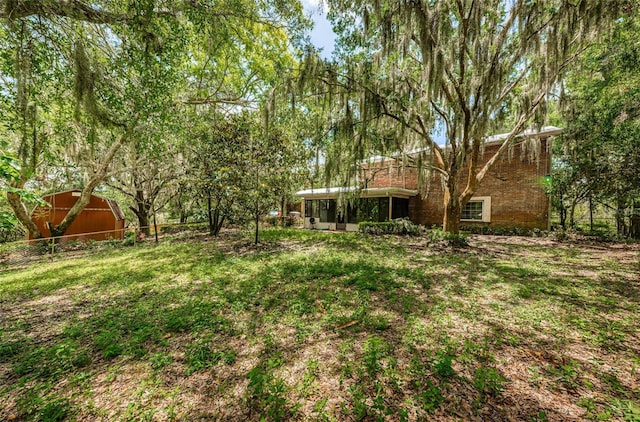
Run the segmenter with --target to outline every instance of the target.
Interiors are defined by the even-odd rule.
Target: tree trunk
[[[459,234],[461,214],[461,208],[460,199],[456,192],[455,187],[447,186],[444,195],[444,202],[443,231],[454,234]]]
[[[225,219],[224,215],[221,216],[219,210],[215,210],[214,221],[214,231],[213,236],[218,236],[223,224]]]
[[[569,210],[568,214],[569,220],[569,224],[570,228],[574,229],[576,228],[575,217],[575,209],[577,205],[577,196],[572,201]]]
[[[177,199],[177,204],[179,211],[179,220],[181,224],[183,224],[187,223],[187,215],[184,204],[183,205],[182,198],[182,191],[179,192]]]
[[[589,195],[589,207],[590,227],[590,233],[593,234],[594,229],[593,210],[593,200],[591,195]]]
[[[149,236],[150,234],[150,223],[148,211],[143,205],[136,214],[139,224],[141,231],[145,236]]]
[[[257,246],[259,239],[259,211],[258,206],[256,201],[255,218],[255,243]]]
[[[558,207],[560,222],[560,224],[563,230],[566,230],[567,213],[567,209],[564,205],[564,199],[563,195],[560,195],[558,203]]]
[[[258,242],[258,232],[260,229],[260,214],[258,206],[258,200],[256,197],[256,207],[255,211],[256,215],[256,222],[255,220],[256,226],[256,236],[255,243],[257,246]]]
[[[136,190],[136,208],[130,207],[136,216],[138,220],[140,230],[146,236],[150,236],[150,223],[149,212],[151,208],[147,200],[144,196],[144,190]]]
[[[102,180],[102,177],[98,178],[96,177],[89,182],[82,190],[79,198],[68,212],[60,223],[56,226],[50,225],[51,237],[62,237],[70,226],[90,202],[93,191]]]
[[[11,192],[7,192],[7,200],[13,211],[17,219],[21,222],[28,232],[31,239],[35,239],[42,238],[42,235],[36,224],[32,220],[21,198],[18,194]]]
[[[76,202],[58,225],[52,228],[52,235],[62,236],[79,215],[86,207],[89,203],[94,190],[107,176],[108,167],[112,161],[116,153],[130,134],[130,127],[118,140],[111,145],[97,168],[94,172],[92,177],[84,187],[81,192],[80,196]]]
[[[218,232],[218,226],[220,218],[220,213],[219,208],[216,208],[213,212],[213,218],[210,224],[210,235],[217,236]]]
[[[157,244],[159,239],[158,238],[158,231],[156,219],[156,213],[154,209],[153,216],[153,220],[155,239],[155,243]]]
[[[616,214],[615,214],[617,230],[618,234],[622,236],[627,236],[627,227],[626,223],[624,219],[625,204],[622,198],[618,197],[616,203]]]
[[[632,238],[636,239],[640,239],[640,203],[634,201],[633,205],[632,214],[630,218],[629,235]]]
[[[259,189],[260,183],[259,185],[260,176],[259,171],[260,170],[256,169],[256,175],[255,186],[256,190],[255,205],[255,243],[257,246],[259,239],[259,192],[260,194]]]
[[[215,230],[214,229],[214,219],[212,205],[211,191],[208,188],[207,193],[207,207],[208,223],[208,227],[210,235],[214,235]]]

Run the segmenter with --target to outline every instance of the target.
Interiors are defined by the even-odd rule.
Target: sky
[[[323,0],[301,0],[307,14],[310,14],[314,23],[314,27],[310,35],[311,41],[317,48],[322,49],[321,54],[322,58],[330,58],[334,48],[336,36],[332,29],[330,22],[326,18],[326,12],[328,9],[328,5],[323,4]]]

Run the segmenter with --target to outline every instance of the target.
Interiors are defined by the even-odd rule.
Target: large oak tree
[[[341,36],[341,66],[320,66],[310,59],[307,71],[321,75],[320,82],[342,109],[342,117],[336,124],[336,140],[343,146],[334,150],[349,157],[336,162],[356,162],[377,151],[421,149],[421,156],[406,157],[423,169],[440,175],[444,189],[444,230],[458,233],[461,213],[489,170],[515,143],[526,128],[543,125],[547,100],[573,61],[616,16],[627,3],[613,0],[487,0],[483,1],[471,0],[329,0],[330,13]],[[501,129],[508,133],[498,151],[480,164],[487,135]],[[446,143],[441,146],[433,135],[439,128],[444,134]]]
[[[120,2],[67,0],[10,0],[0,2],[0,29],[3,47],[1,77],[5,122],[3,131],[20,160],[20,177],[11,181],[7,199],[17,217],[34,238],[42,235],[30,217],[20,192],[25,186],[42,185],[52,173],[51,164],[73,170],[73,179],[81,183],[82,195],[61,223],[50,227],[52,235],[62,235],[86,205],[94,189],[110,177],[112,160],[124,145],[134,144],[143,138],[149,125],[162,125],[163,114],[180,112],[177,107],[184,104],[208,105],[221,103],[242,106],[256,91],[241,89],[258,80],[264,92],[269,81],[260,80],[262,67],[273,67],[273,59],[290,47],[290,33],[295,35],[304,25],[300,4],[295,1],[266,2],[250,0],[216,1],[173,1],[133,0]],[[248,71],[245,80],[215,79],[230,66]]]

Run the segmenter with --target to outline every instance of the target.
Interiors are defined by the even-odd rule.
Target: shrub
[[[363,234],[378,235],[394,234],[401,235],[420,235],[423,231],[422,226],[414,224],[409,219],[403,218],[405,219],[395,219],[391,221],[383,222],[360,222],[358,225],[359,232]]]
[[[125,232],[125,234],[124,238],[121,242],[123,247],[124,246],[133,246],[135,243],[136,231],[134,230],[130,230]]]
[[[539,229],[535,228],[533,229],[529,229],[517,226],[501,226],[479,225],[462,225],[459,230],[473,234],[493,235],[510,236],[533,236],[540,237],[543,232]]]
[[[429,241],[432,243],[447,242],[450,246],[461,247],[468,246],[468,239],[466,235],[462,233],[456,234],[446,232],[441,229],[438,228],[429,230],[428,235]]]

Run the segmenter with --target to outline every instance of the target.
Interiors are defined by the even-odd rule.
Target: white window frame
[[[484,222],[489,223],[491,220],[491,196],[484,196],[480,197],[472,197],[468,202],[482,202],[482,219],[461,219],[461,221],[478,222]]]

